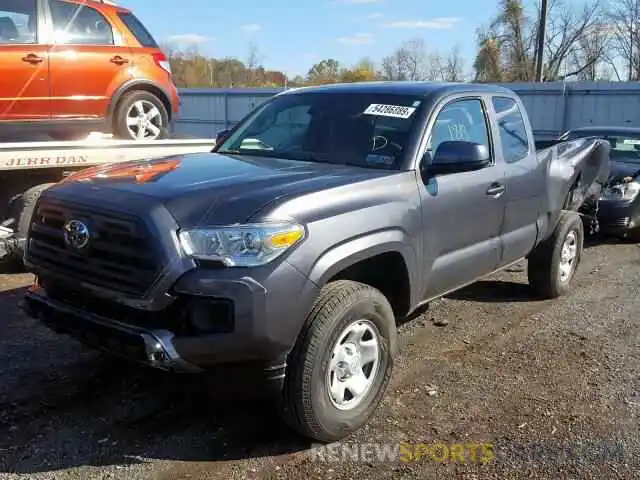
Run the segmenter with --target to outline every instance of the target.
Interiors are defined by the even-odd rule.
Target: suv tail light
[[[156,64],[166,71],[171,75],[172,73],[171,66],[169,61],[166,55],[162,52],[155,52],[157,53],[153,53],[153,58]]]

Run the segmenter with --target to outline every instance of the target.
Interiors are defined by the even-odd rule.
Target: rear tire
[[[397,343],[395,318],[392,309],[387,300],[378,290],[357,282],[343,280],[333,282],[324,287],[315,303],[289,359],[282,398],[281,411],[285,421],[294,429],[306,436],[319,442],[331,442],[339,440],[356,431],[369,420],[385,393],[391,376]]]
[[[574,211],[562,211],[557,224],[551,236],[537,246],[528,258],[528,281],[535,293],[541,297],[548,299],[563,296],[569,291],[571,282],[579,265],[582,256],[584,239],[584,227],[581,217]]]
[[[114,117],[114,136],[119,139],[128,140],[156,140],[169,138],[169,116],[166,108],[162,101],[154,94],[146,91],[139,90],[126,93],[117,105]]]

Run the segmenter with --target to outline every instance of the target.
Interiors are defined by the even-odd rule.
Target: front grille
[[[604,222],[601,222],[604,226],[609,227],[615,227],[626,228],[628,227],[630,222],[630,218],[628,217],[620,217],[622,218],[618,218],[609,220],[609,219]]]
[[[50,270],[74,282],[82,282],[131,296],[142,296],[151,286],[161,271],[161,257],[158,253],[153,237],[140,220],[125,215],[101,211],[42,198],[33,214],[26,256],[27,260],[34,265]],[[70,220],[79,220],[89,226],[91,237],[88,246],[80,250],[67,246],[64,236],[64,226]]]

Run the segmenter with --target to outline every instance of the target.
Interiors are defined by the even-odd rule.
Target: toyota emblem
[[[90,240],[90,231],[86,224],[78,220],[69,220],[64,227],[64,239],[67,245],[77,250],[84,249],[88,244]]]

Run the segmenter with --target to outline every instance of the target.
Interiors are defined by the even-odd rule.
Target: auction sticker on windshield
[[[397,118],[408,119],[415,112],[416,108],[412,107],[400,106],[396,105],[374,104],[370,104],[364,112],[364,114],[382,116]]]

